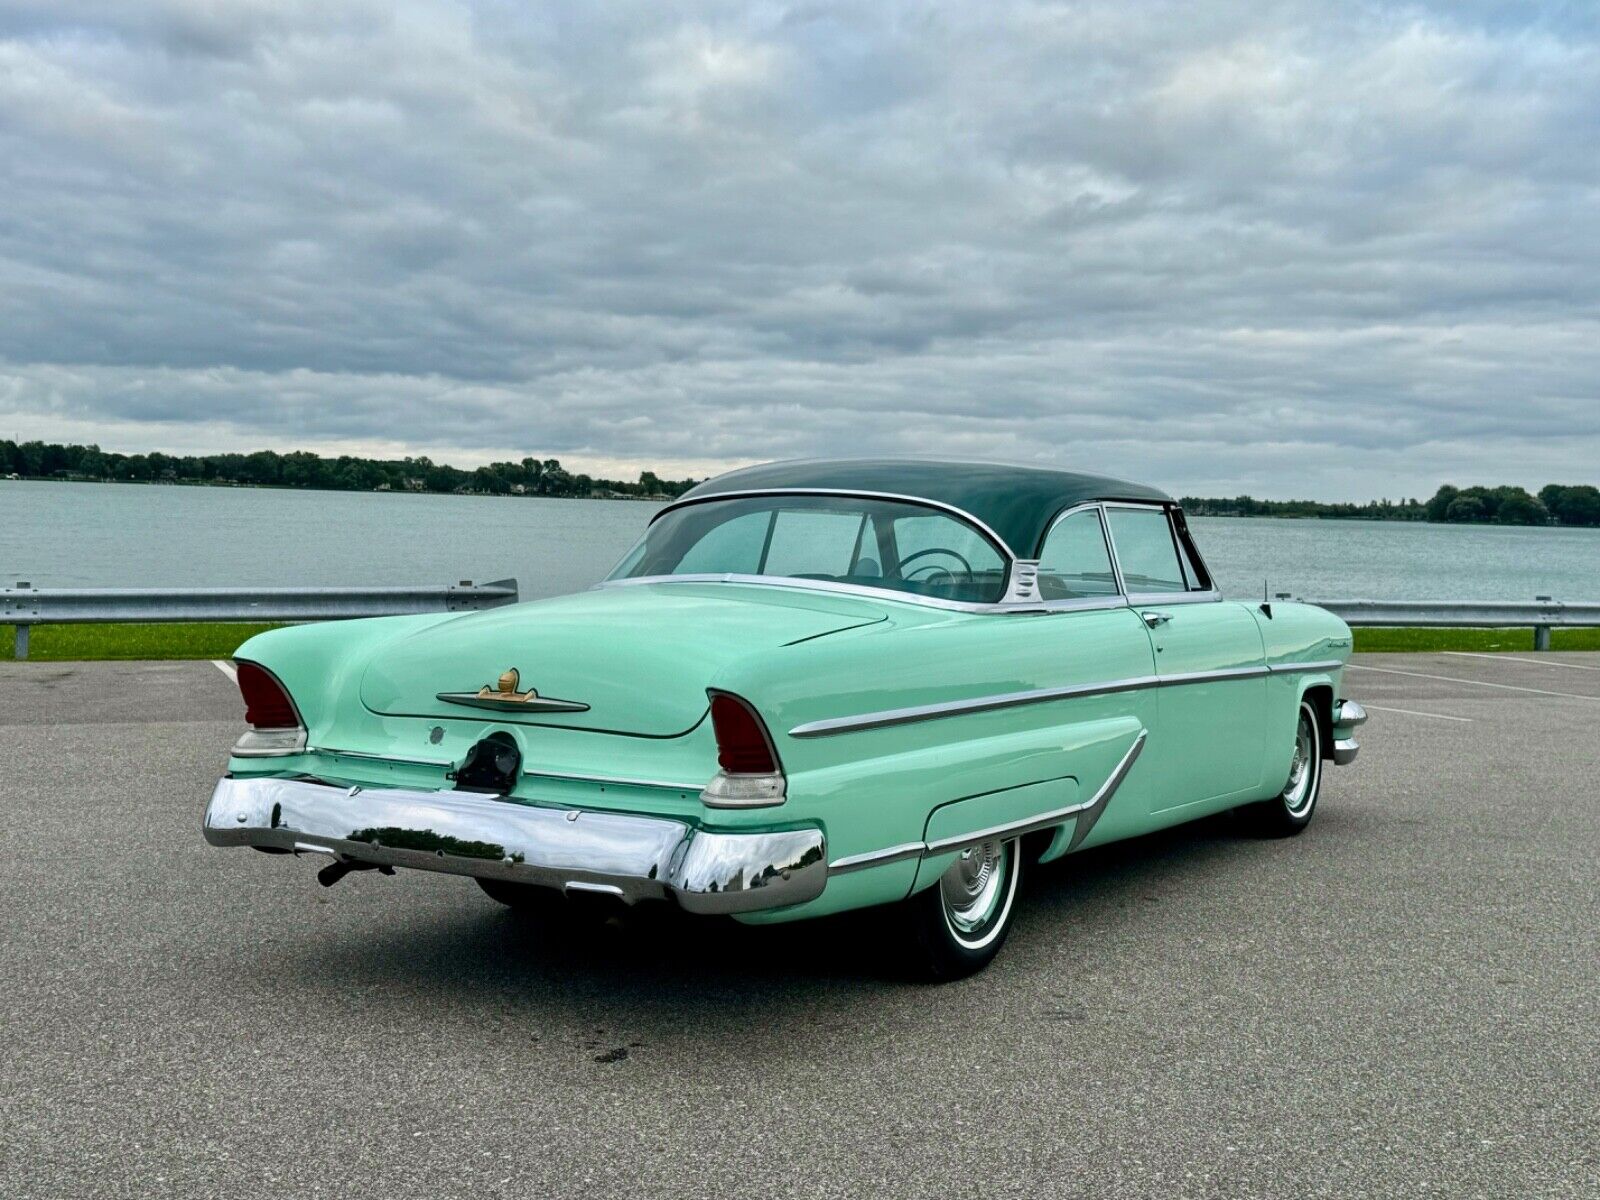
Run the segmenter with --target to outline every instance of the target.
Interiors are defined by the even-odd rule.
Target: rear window
[[[672,575],[739,575],[801,578],[879,588],[962,602],[994,603],[1005,593],[1008,562],[1000,548],[975,526],[951,513],[913,503],[851,496],[773,495],[702,501],[673,509],[660,516],[609,577],[617,579]]]

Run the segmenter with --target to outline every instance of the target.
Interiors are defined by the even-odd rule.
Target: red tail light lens
[[[246,705],[246,722],[257,729],[295,728],[301,724],[292,700],[282,684],[266,669],[250,662],[238,662],[236,668],[238,685]]]
[[[718,748],[718,762],[723,771],[729,774],[777,775],[780,769],[765,729],[759,718],[745,701],[725,693],[716,693],[711,697],[710,712]]]

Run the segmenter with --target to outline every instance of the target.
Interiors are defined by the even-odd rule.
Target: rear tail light
[[[732,808],[779,806],[786,798],[785,779],[769,733],[758,715],[745,700],[727,693],[713,692],[710,701],[710,714],[718,749],[719,770],[701,794],[701,801],[709,807]]]
[[[232,754],[237,757],[265,757],[291,755],[303,752],[306,745],[306,731],[291,697],[278,679],[269,671],[255,663],[237,662],[236,679],[246,706],[246,721],[251,727],[233,747]]]

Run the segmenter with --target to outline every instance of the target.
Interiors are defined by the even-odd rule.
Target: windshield
[[[769,495],[692,503],[662,514],[608,578],[617,579],[671,575],[732,574],[800,578],[896,590],[946,600],[979,603],[996,603],[1005,592],[1007,561],[997,545],[970,523],[946,512],[909,502],[831,495]]]

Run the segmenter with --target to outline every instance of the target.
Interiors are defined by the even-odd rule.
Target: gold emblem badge
[[[520,691],[520,672],[513,667],[503,672],[493,684],[485,684],[476,692],[438,693],[437,698],[445,702],[506,710],[525,710],[549,712],[585,712],[589,706],[581,702],[542,697],[531,687],[524,691]]]
[[[478,693],[478,698],[511,703],[525,703],[539,698],[537,691],[531,688],[524,692],[519,692],[520,672],[513,666],[500,675],[494,689],[485,684]]]

